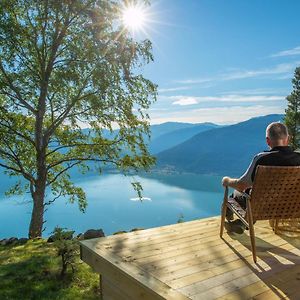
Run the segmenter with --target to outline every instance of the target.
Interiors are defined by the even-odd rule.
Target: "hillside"
[[[152,141],[161,136],[165,134],[169,133],[173,131],[182,129],[187,128],[191,128],[198,124],[175,122],[167,122],[159,124],[151,125],[151,139]]]
[[[149,146],[149,149],[151,153],[155,154],[173,147],[187,140],[197,134],[211,129],[219,127],[218,125],[211,123],[201,123],[197,124],[190,124],[193,126],[190,126],[171,131],[157,136],[158,134],[156,133],[157,138],[151,138],[151,142]],[[182,123],[183,127],[185,123]]]
[[[254,155],[259,152],[266,150],[267,146],[265,142],[265,130],[267,125],[272,122],[283,119],[283,115],[268,115],[266,116],[254,118],[247,121],[225,127],[214,129],[197,134],[185,142],[165,151],[161,152],[157,155],[157,169],[170,168],[182,172],[187,172],[203,174],[214,174],[234,176],[238,176],[245,171]]]

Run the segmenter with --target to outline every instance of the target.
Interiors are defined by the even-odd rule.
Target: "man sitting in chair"
[[[288,146],[289,138],[287,127],[283,124],[278,122],[275,122],[268,125],[266,131],[266,142],[271,150],[257,154],[253,159],[250,165],[244,174],[239,178],[222,177],[222,185],[234,188],[235,190],[233,196],[243,209],[246,209],[246,199],[237,191],[245,191],[246,193],[250,192],[254,180],[256,169],[258,165],[271,166],[300,166],[300,153],[295,152]],[[243,233],[246,226],[239,220],[233,221],[233,213],[227,208],[226,218],[228,222],[225,222],[225,229],[230,232]]]

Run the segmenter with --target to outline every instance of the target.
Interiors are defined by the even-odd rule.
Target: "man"
[[[246,200],[238,191],[249,191],[252,186],[254,180],[256,169],[258,165],[271,166],[300,166],[300,153],[295,152],[288,146],[289,138],[287,127],[283,124],[278,122],[275,122],[268,125],[266,131],[266,142],[270,149],[271,150],[257,154],[244,174],[239,178],[222,177],[222,185],[231,187],[235,189],[233,196],[240,205],[246,210]],[[227,222],[225,224],[225,228],[229,231],[239,233],[243,233],[245,226],[239,219],[232,222],[233,218],[233,214],[228,208],[226,215]]]

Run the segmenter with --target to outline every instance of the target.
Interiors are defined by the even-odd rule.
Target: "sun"
[[[126,7],[125,7],[122,13],[122,20],[125,27],[131,31],[133,31],[142,30],[145,25],[146,21],[146,13],[144,8],[139,6],[128,6]]]

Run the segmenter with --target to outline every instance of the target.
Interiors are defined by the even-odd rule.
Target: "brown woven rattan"
[[[300,218],[300,166],[294,167],[258,166],[257,169],[251,195],[247,197],[247,207],[246,211],[237,207],[235,200],[231,198],[228,199],[228,187],[225,188],[224,201],[223,201],[221,222],[220,235],[222,238],[226,213],[226,209],[228,208],[233,211],[246,226],[249,227],[252,251],[254,261],[256,262],[255,235],[254,231],[253,220],[275,220],[275,234],[279,219],[293,219]]]
[[[259,166],[256,173],[251,195],[252,215],[255,220],[282,219],[296,218],[300,217],[300,167],[275,167]]]

